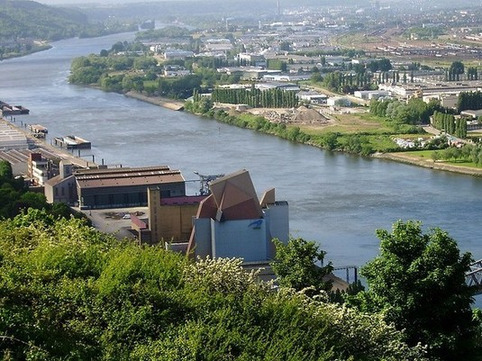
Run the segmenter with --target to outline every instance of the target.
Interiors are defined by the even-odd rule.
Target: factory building
[[[186,243],[190,236],[192,229],[192,219],[196,215],[200,202],[208,196],[186,196],[166,198],[161,198],[161,191],[159,187],[149,187],[147,191],[148,199],[148,219],[140,219],[136,214],[131,214],[132,230],[134,230],[140,243],[154,244],[161,243],[168,243],[175,244]]]
[[[112,208],[142,206],[147,206],[148,203],[147,192],[148,187],[158,187],[163,198],[176,197],[185,196],[185,180],[179,170],[172,170],[166,166],[159,166],[155,167],[125,168],[103,169],[90,169],[78,170],[75,174],[78,202],[81,209]]]

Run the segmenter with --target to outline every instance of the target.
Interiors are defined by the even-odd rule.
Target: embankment
[[[454,165],[446,163],[442,161],[438,161],[434,162],[433,160],[429,159],[414,158],[414,157],[407,155],[403,153],[377,153],[372,156],[376,158],[391,160],[399,162],[418,166],[432,169],[452,172],[457,173],[464,174],[472,176],[482,177],[482,169]]]
[[[430,159],[414,158],[402,152],[396,152],[394,153],[375,153],[370,156],[376,158],[385,159],[398,162],[437,170],[446,171],[473,176],[482,177],[482,169],[454,165],[439,161],[435,162]],[[221,122],[240,127],[246,128],[267,134],[278,136],[281,138],[317,147],[323,149],[322,145],[313,143],[311,140],[297,139],[298,137],[291,139],[290,135],[284,131],[280,133],[273,129],[267,130],[262,128],[258,129],[249,126],[247,122],[239,122],[239,123],[226,119],[220,119],[212,115],[204,114],[195,114],[197,115],[210,118]],[[134,92],[129,92],[125,95],[173,110],[183,110],[183,103],[159,97],[150,97]]]
[[[133,98],[150,103],[156,105],[175,111],[179,111],[184,109],[184,103],[180,101],[177,101],[162,97],[151,96],[147,96],[134,91],[130,91],[124,94],[127,96]]]

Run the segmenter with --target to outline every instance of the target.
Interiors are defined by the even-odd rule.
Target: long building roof
[[[179,170],[171,170],[165,165],[160,167],[125,168],[85,170],[81,170],[75,173],[76,180],[80,188],[118,187],[143,185],[148,186],[154,185],[185,182],[184,178]]]

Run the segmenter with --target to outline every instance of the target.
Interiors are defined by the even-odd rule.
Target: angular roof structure
[[[229,220],[252,219],[263,217],[263,213],[248,171],[244,169],[224,177],[217,179],[210,184],[210,188],[218,211],[217,220]],[[223,218],[219,219],[221,214]]]

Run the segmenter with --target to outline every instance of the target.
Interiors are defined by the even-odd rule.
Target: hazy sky
[[[113,3],[117,4],[122,3],[146,2],[148,2],[157,1],[155,0],[33,0],[42,4],[51,5],[76,4],[80,4],[79,5],[87,3],[96,3],[100,4]]]

